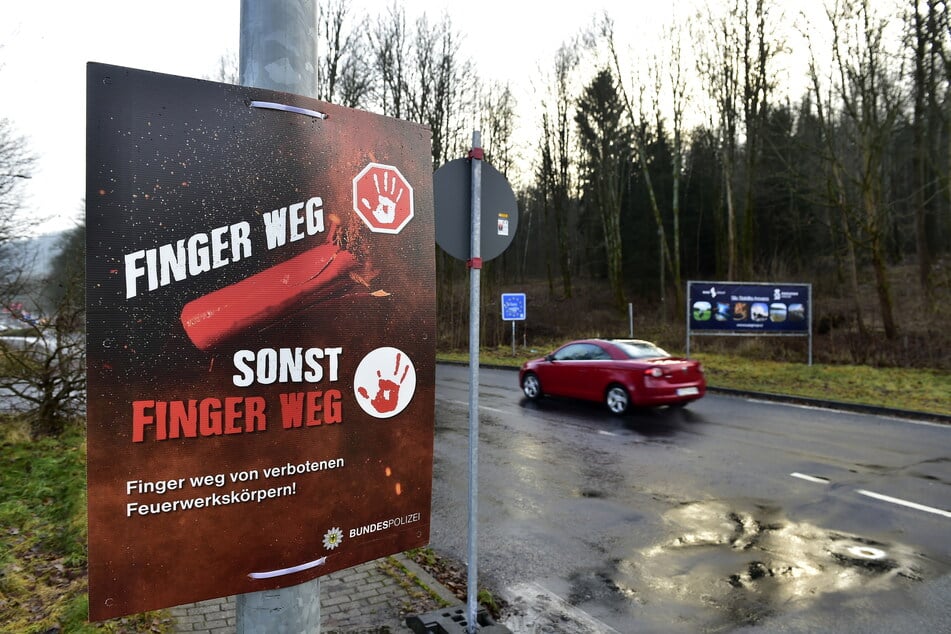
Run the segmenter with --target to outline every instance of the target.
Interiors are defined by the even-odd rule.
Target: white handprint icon
[[[373,179],[376,186],[378,201],[377,205],[373,212],[374,217],[382,224],[392,224],[395,219],[395,215],[397,204],[404,193],[404,189],[398,186],[395,178],[389,178],[389,172],[383,172],[383,183],[381,189],[380,182],[380,174],[374,174]],[[364,203],[369,207],[370,203],[364,199]],[[395,194],[395,200],[389,197]]]
[[[353,181],[354,194],[353,205],[354,210],[372,231],[380,233],[399,233],[413,217],[414,211],[413,206],[414,202],[413,189],[396,167],[374,163],[369,163]]]

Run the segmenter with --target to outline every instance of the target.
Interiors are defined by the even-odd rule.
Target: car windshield
[[[635,359],[665,357],[671,356],[666,351],[652,343],[644,341],[616,341],[614,342],[629,358]]]

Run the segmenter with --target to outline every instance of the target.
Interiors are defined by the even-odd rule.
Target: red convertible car
[[[569,342],[545,357],[526,362],[520,369],[519,383],[526,397],[534,400],[546,395],[604,402],[612,413],[622,415],[632,406],[682,406],[705,395],[706,383],[701,364],[695,360],[673,357],[656,345],[647,341],[631,339],[587,339]]]

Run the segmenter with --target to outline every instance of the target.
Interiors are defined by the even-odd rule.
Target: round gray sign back
[[[471,159],[462,158],[448,162],[434,172],[435,231],[437,244],[451,256],[466,261],[470,259],[471,223]],[[518,211],[514,193],[506,178],[484,160],[481,167],[481,199],[480,256],[483,261],[491,260],[505,251],[512,241],[518,224]]]

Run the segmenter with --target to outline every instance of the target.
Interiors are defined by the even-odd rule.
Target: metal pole
[[[685,336],[686,340],[685,349],[685,355],[688,359],[690,356],[690,343],[691,339],[690,316],[691,307],[690,309],[691,285],[692,283],[688,281],[687,288],[687,296],[685,316]]]
[[[316,47],[316,26],[317,0],[288,0],[280,2],[265,0],[242,0],[240,8],[239,83],[243,85],[289,92],[313,98],[317,98]]]
[[[629,303],[628,307],[629,317],[629,335],[632,339],[634,336],[633,313],[633,304]]]
[[[808,286],[808,296],[807,294],[809,315],[807,325],[808,323],[808,366],[812,367],[813,361],[813,335],[812,320],[813,310],[812,287],[811,282]]]
[[[288,0],[280,3],[263,0],[241,0],[240,12],[239,84],[316,97],[316,0]],[[320,634],[320,578],[291,587],[243,594],[236,596],[236,632],[240,634],[305,632]]]
[[[481,258],[480,246],[481,240],[481,157],[481,136],[479,131],[473,131],[473,150],[471,154],[471,226],[470,249],[470,318],[469,341],[470,371],[469,426],[469,488],[468,513],[467,615],[468,633],[473,634],[477,631],[477,568],[478,553],[477,544],[478,454],[479,422],[478,412],[480,335],[480,280]]]
[[[516,355],[516,323],[513,319],[512,324],[512,356],[515,357]]]

